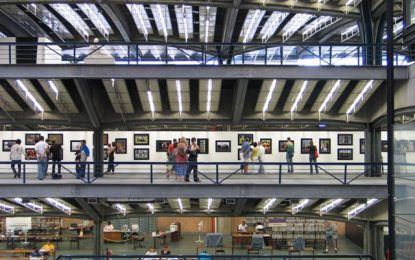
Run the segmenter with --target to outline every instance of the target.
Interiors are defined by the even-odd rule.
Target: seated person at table
[[[105,226],[104,225],[104,230],[102,231],[106,232],[109,232],[114,230],[114,228],[110,221],[109,220]]]
[[[55,249],[54,244],[50,243],[50,241],[47,241],[47,243],[43,245],[41,249],[38,251],[41,253],[45,256],[50,256],[51,253],[53,253]]]
[[[264,229],[264,227],[262,223],[258,222],[255,228],[256,233],[263,233]]]
[[[245,221],[242,221],[242,223],[238,225],[238,232],[247,232],[248,230],[248,226]]]
[[[42,255],[39,251],[39,249],[34,249],[36,250],[32,252],[29,257],[41,257]]]
[[[169,249],[167,245],[164,245],[162,250],[161,251],[161,255],[171,255],[171,251]]]

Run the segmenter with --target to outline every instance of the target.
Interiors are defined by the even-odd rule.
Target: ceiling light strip
[[[24,92],[26,99],[29,99],[33,104],[33,106],[36,113],[36,109],[37,110],[42,113],[42,121],[43,119],[43,115],[44,111],[43,107],[39,104],[35,98],[29,91],[26,86],[25,86],[21,80],[16,80],[17,85],[18,85],[23,92]]]
[[[347,215],[348,219],[351,219],[356,216],[375,203],[378,202],[378,199],[370,199],[365,203],[361,204],[356,207],[348,212]]]
[[[305,199],[303,200],[298,204],[296,204],[296,205],[292,207],[292,214],[295,214],[301,211],[310,201],[309,199]]]
[[[332,87],[329,93],[326,97],[324,101],[320,107],[318,111],[319,115],[323,110],[326,111],[327,109],[327,105],[329,101],[331,101],[335,93],[337,92],[341,85],[341,80],[337,80],[333,86]]]
[[[154,207],[151,203],[147,203],[147,206],[152,214],[154,214],[155,210],[154,211]]]
[[[100,18],[98,17],[97,13],[99,13],[98,10],[94,11],[94,9],[93,11],[89,4],[81,4],[80,6],[84,7],[86,10],[87,15],[90,16],[92,23],[94,23],[98,28],[106,39],[109,40],[109,32],[102,22]],[[98,8],[94,8],[96,9]]]
[[[52,80],[49,80],[47,81],[49,86],[55,94],[56,98],[57,101],[58,99],[59,92],[56,86]]]
[[[158,4],[156,6],[161,20],[164,37],[166,42],[167,42],[168,36],[167,28],[165,20],[164,20],[162,11],[161,6],[162,5]]]
[[[247,30],[244,37],[243,42],[244,43],[246,43],[249,36],[250,36],[251,32],[251,31],[253,28],[253,26],[255,23],[259,14],[260,14],[260,10],[256,9],[254,15],[250,22]]]
[[[181,7],[182,13],[184,24],[185,40],[186,43],[188,40],[188,33],[187,22],[186,7],[185,5],[182,5],[182,9]]]
[[[182,202],[180,198],[178,198],[177,201],[179,205],[180,214],[181,213],[183,212],[183,206]]]
[[[307,81],[304,81],[299,93],[296,98],[292,106],[290,111],[291,115],[291,121],[293,118],[293,113],[298,110],[298,105],[299,101],[303,98],[303,94],[305,91],[308,85],[309,81],[305,80]]]
[[[212,198],[208,198],[208,212],[210,213],[212,205],[213,199]]]
[[[272,96],[276,87],[277,81],[275,78],[274,80],[273,80],[271,85],[265,102],[263,108],[263,113],[264,113],[268,110],[269,104],[272,98]]]
[[[272,198],[271,200],[270,198],[264,206],[263,209],[263,213],[266,214],[276,201],[277,200],[276,198]]]
[[[182,103],[181,86],[181,84],[180,80],[176,80],[177,97],[178,98],[179,112],[181,116],[183,108]]]
[[[127,5],[134,15],[135,15],[139,18],[140,26],[143,32],[144,38],[145,36],[146,41],[148,41],[148,31],[146,27],[142,16],[139,8],[138,5],[134,4],[127,4]],[[141,4],[140,6],[142,8],[143,8]]]
[[[358,103],[364,102],[363,101],[367,94],[373,86],[374,80],[370,80],[359,94],[352,104],[348,109],[346,113],[346,117],[355,112],[358,105]]]
[[[74,25],[75,29],[81,34],[84,39],[88,41],[89,37],[88,27],[85,23],[79,16],[69,5],[65,4],[51,4],[52,9],[53,8],[69,22],[73,25]]]
[[[56,199],[50,198],[46,198],[46,201],[53,206],[68,215],[71,215],[72,211],[71,207],[66,205],[63,203]]]
[[[12,206],[10,206],[6,204],[0,203],[0,210],[2,211],[10,214],[14,214],[15,212],[15,208]]]
[[[152,113],[152,117],[154,118],[154,114],[155,110],[153,99],[152,93],[150,89],[147,89],[147,95],[150,107],[151,113]]]
[[[118,203],[116,204],[115,205],[115,209],[120,213],[125,216],[127,213],[127,212],[126,208],[122,205]]]
[[[209,79],[208,82],[208,86],[207,101],[207,105],[206,109],[208,113],[210,112],[211,108],[211,103],[212,87],[213,89],[212,83],[212,79]]]
[[[40,214],[44,213],[43,212],[43,206],[39,205],[36,204],[31,202],[25,203],[22,198],[13,198],[12,200],[17,203],[27,208]]]
[[[320,216],[321,216],[327,213],[333,209],[335,208],[342,203],[344,199],[333,199],[335,200],[331,200],[327,203],[320,206]]]
[[[207,43],[209,38],[208,39],[209,33],[210,18],[209,16],[210,8],[208,5],[206,8],[205,28],[205,43]]]

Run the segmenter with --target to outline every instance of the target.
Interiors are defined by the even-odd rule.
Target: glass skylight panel
[[[69,37],[70,34],[72,36],[65,26],[61,23],[59,19],[58,19],[48,10],[42,5],[30,4],[28,4],[27,6],[26,4],[26,8],[30,10],[39,18],[51,29],[55,32],[64,36],[65,37]]]
[[[166,43],[168,39],[168,36],[173,34],[171,21],[169,13],[168,6],[166,5],[162,5],[156,4],[158,5],[150,5],[153,14],[158,30],[159,34],[164,36]]]
[[[3,38],[7,36],[1,32],[0,33],[0,38]]]
[[[318,32],[324,29],[340,20],[341,20],[341,18],[326,16],[321,16],[315,20],[305,28],[302,35],[303,37],[303,41],[309,38]]]
[[[362,0],[347,0],[346,4],[345,5],[345,9],[344,9],[346,14],[352,10],[358,5],[360,4]]]
[[[180,5],[175,5],[175,10],[177,21],[179,33],[180,38],[184,38],[186,42],[187,42],[189,38],[193,38],[193,21],[192,6]]]
[[[284,12],[282,12],[274,11],[262,28],[259,34],[259,38],[260,36],[262,40],[262,42],[267,42],[269,39],[275,32],[284,20],[288,15],[290,13]]]
[[[89,27],[87,25],[81,17],[67,4],[50,4],[51,7],[55,9],[58,13],[74,26],[75,29],[82,35],[85,40],[88,40],[89,36],[93,34]]]
[[[296,14],[288,23],[283,29],[284,33],[283,34],[283,42],[287,41],[294,33],[306,23],[314,16],[309,14],[303,14],[299,13],[301,14]]]
[[[91,21],[105,37],[108,41],[110,33],[111,34],[113,34],[113,31],[109,24],[99,10],[94,4],[78,4],[78,7],[89,17]]]
[[[258,10],[249,10],[248,14],[245,20],[239,37],[239,41],[244,43],[249,42],[251,41],[261,20],[265,13],[264,9],[263,11],[256,9]]]
[[[201,6],[199,9],[199,28],[200,26],[199,32],[200,38],[198,39],[202,42],[213,42],[216,19],[217,9],[216,7],[205,6]]]
[[[147,41],[148,39],[148,34],[153,34],[152,27],[146,11],[143,5],[139,4],[127,4],[127,8],[129,9],[131,13],[135,23],[140,33],[142,33]]]

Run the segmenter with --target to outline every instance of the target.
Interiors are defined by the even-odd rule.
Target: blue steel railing
[[[157,42],[123,43],[63,43],[19,42],[0,42],[0,64],[78,64],[121,64],[134,65],[165,64],[178,65],[182,64],[203,65],[282,65],[327,66],[368,66],[375,64],[375,56],[379,59],[376,64],[386,66],[386,45],[352,44],[341,43],[333,44],[305,43],[208,43],[161,43]],[[406,65],[415,59],[408,46],[400,45],[394,45],[394,66]],[[378,55],[373,54],[378,51]]]
[[[334,163],[323,162],[311,163],[301,162],[293,163],[294,169],[294,174],[287,173],[288,164],[285,162],[271,162],[255,163],[248,163],[248,174],[254,176],[268,176],[266,184],[283,184],[283,181],[287,180],[299,175],[309,175],[311,166],[315,175],[317,166],[319,176],[323,177],[327,180],[333,181],[334,184],[347,185],[351,184],[357,180],[366,177],[379,177],[384,180],[386,185],[386,163],[342,163],[338,162]],[[179,163],[161,162],[134,162],[115,162],[116,175],[111,176],[111,180],[116,182],[117,179],[137,179],[142,184],[148,183],[153,184],[161,179],[166,178],[166,165],[172,164],[174,165]],[[246,180],[247,184],[251,182],[252,178],[246,178],[241,166],[246,163],[240,162],[192,162],[186,163],[187,166],[198,165],[198,177],[203,179],[206,183],[217,184],[229,183],[233,179]],[[71,162],[60,162],[65,179],[69,178],[78,179],[80,183],[90,184],[98,179],[107,177],[104,171],[108,166],[108,162],[87,162],[83,163]],[[21,181],[24,185],[30,179],[36,179],[38,168],[38,162],[30,161],[21,162]],[[406,163],[404,164],[395,164],[398,172],[394,175],[411,178],[415,176],[415,164]],[[0,181],[9,175],[11,179],[11,161],[3,162],[0,162],[0,173],[3,172],[2,177]],[[259,174],[259,170],[262,166],[265,170],[265,174]],[[49,161],[49,174],[54,162]],[[82,173],[81,166],[85,169]],[[193,172],[189,175],[192,179]],[[405,171],[401,170],[403,167]]]
[[[163,256],[159,255],[155,256],[143,255],[113,255],[109,256],[101,255],[61,255],[56,258],[57,260],[88,259],[122,259],[151,260],[188,260],[211,260],[215,259],[220,260],[224,259],[239,260],[248,260],[253,258],[258,259],[275,259],[279,260],[292,259],[353,259],[362,260],[366,259],[371,260],[376,260],[373,256],[365,254],[318,254],[312,255],[295,254],[291,255],[173,255]]]

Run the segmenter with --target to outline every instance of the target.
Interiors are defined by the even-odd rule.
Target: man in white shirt
[[[21,145],[21,140],[17,138],[16,142],[11,148],[10,154],[11,166],[12,169],[14,174],[14,178],[20,178],[21,176],[21,166],[22,156],[24,153],[23,148]],[[17,164],[18,169],[16,172],[15,166]]]
[[[38,177],[36,177],[40,180],[43,180],[45,176],[46,167],[47,159],[47,150],[48,144],[44,141],[44,137],[42,136],[39,137],[39,143],[38,141],[35,145],[35,149],[37,157],[38,167]]]
[[[259,143],[259,155],[258,159],[260,164],[259,165],[259,169],[258,174],[262,174],[265,173],[264,167],[262,163],[263,163],[263,159],[265,154],[265,147],[264,147],[262,142],[261,141],[257,143]]]
[[[247,232],[248,230],[248,226],[244,220],[242,223],[238,225],[238,232]]]

